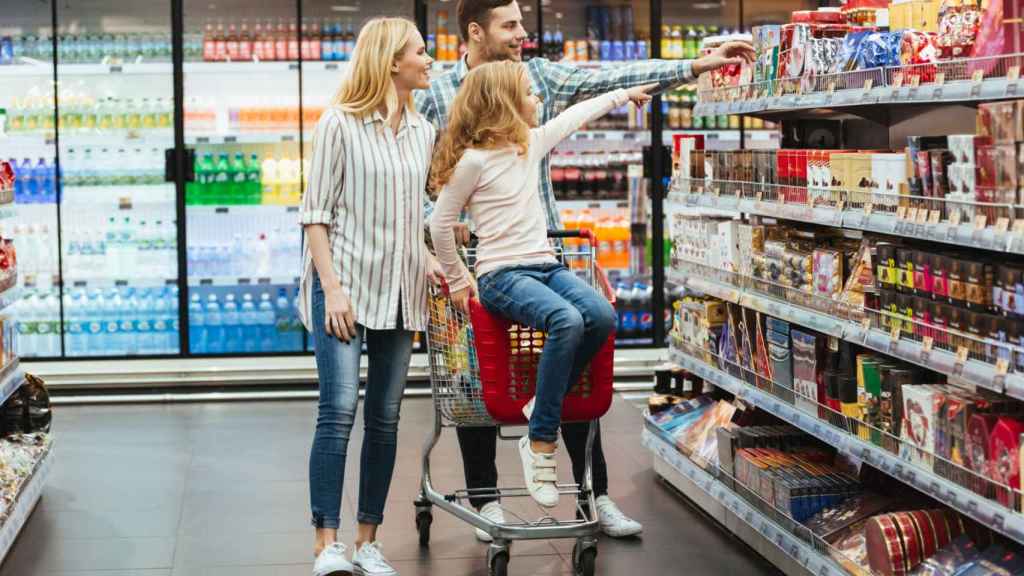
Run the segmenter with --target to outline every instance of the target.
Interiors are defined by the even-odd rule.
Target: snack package
[[[971,54],[979,31],[981,15],[977,5],[971,1],[945,0],[940,8],[939,19],[939,30],[937,38],[937,43],[942,59],[966,58]]]
[[[832,73],[838,73],[851,71],[857,69],[857,59],[861,44],[871,33],[871,31],[863,30],[858,31],[851,31],[844,40],[842,48],[836,60]]]

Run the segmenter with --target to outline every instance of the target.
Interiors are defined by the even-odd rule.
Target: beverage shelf
[[[52,469],[54,457],[54,448],[52,442],[50,447],[39,460],[32,474],[25,482],[9,513],[0,530],[0,560],[5,558],[31,514],[40,498],[47,480]]]
[[[19,301],[23,297],[24,289],[18,283],[1,292],[0,293],[0,312],[3,312],[7,308]]]
[[[786,574],[801,574],[817,576],[845,576],[849,574],[830,558],[820,553],[813,547],[776,523],[733,490],[677,450],[676,447],[645,427],[642,433],[642,444],[653,453],[655,470],[658,474],[731,532],[763,555]]]
[[[189,286],[193,287],[208,286],[220,287],[231,286],[283,286],[296,285],[300,282],[300,277],[288,276],[256,277],[215,276],[213,277],[190,277],[188,281]]]
[[[583,209],[602,210],[625,209],[629,209],[629,204],[627,200],[560,200],[558,202],[558,208],[565,209],[579,210]]]
[[[880,329],[887,314],[868,310],[840,311],[838,307],[827,313],[800,306],[781,298],[766,294],[751,288],[715,279],[722,271],[700,265],[687,263],[674,267],[668,274],[669,280],[699,292],[799,325],[851,342],[946,375],[952,379],[961,381],[1024,401],[1024,374],[1013,371],[1013,360],[1003,367],[997,357],[1013,358],[1024,351],[1004,343],[985,342],[986,349],[998,351],[992,355],[980,356],[967,352],[972,343],[967,336],[931,328],[936,342],[941,338],[951,342],[963,343],[955,352],[905,337],[908,331],[900,331],[897,335]],[[855,315],[860,317],[860,323],[854,320]],[[899,320],[911,324],[910,320]]]
[[[989,500],[923,467],[915,465],[881,447],[839,428],[809,412],[797,407],[707,363],[703,360],[673,346],[670,350],[671,360],[705,380],[799,428],[841,451],[863,461],[986,526],[995,530],[1019,543],[1024,544],[1024,515],[995,501]]]
[[[947,219],[914,217],[919,211],[902,210],[904,217],[896,212],[896,203],[914,201],[912,197],[858,192],[830,191],[823,194],[832,198],[812,204],[784,202],[774,189],[784,187],[777,185],[761,185],[770,189],[767,193],[735,193],[741,187],[753,187],[754,183],[708,180],[695,185],[704,192],[671,192],[668,201],[678,207],[713,209],[727,213],[755,215],[883,234],[978,249],[1024,255],[1024,230],[1011,219],[1022,207],[1015,206],[946,201],[937,198],[921,199],[938,208],[929,212],[949,213],[954,210],[1006,214],[1004,223],[991,222],[992,226],[978,227],[976,220],[955,223]],[[855,195],[867,198],[876,197],[877,203],[868,209],[842,199]],[[784,186],[807,198],[818,193],[802,187]]]
[[[101,289],[131,287],[132,288],[151,288],[167,286],[176,286],[178,282],[177,278],[170,278],[166,279],[150,277],[148,278],[138,277],[140,278],[95,278],[73,279],[65,279],[64,283],[66,289],[84,288],[90,289],[95,288]]]
[[[293,213],[298,214],[300,210],[300,206],[292,206],[269,204],[261,204],[257,205],[239,205],[223,206],[201,205],[188,205],[187,209],[190,213],[197,214],[212,214],[229,216],[264,216],[270,213]]]
[[[156,75],[170,76],[174,71],[171,62],[137,62],[120,64],[101,63],[59,64],[56,69],[59,76],[133,76]],[[186,75],[262,74],[298,71],[300,65],[298,61],[241,61],[237,62],[184,62],[183,68]],[[34,61],[26,64],[0,66],[0,80],[6,77],[17,78],[47,78],[53,75],[53,62]],[[303,61],[302,66],[303,71],[317,73],[338,72],[347,66],[348,62],[320,61]]]

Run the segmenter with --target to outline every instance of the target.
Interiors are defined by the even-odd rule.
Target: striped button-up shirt
[[[555,63],[543,58],[533,58],[526,63],[533,90],[542,100],[540,124],[545,124],[573,104],[618,89],[624,89],[647,84],[659,83],[659,90],[665,90],[692,80],[692,60],[670,61],[651,60],[597,70],[587,70],[571,64]],[[415,92],[417,108],[439,131],[444,129],[448,121],[451,104],[469,69],[464,55],[451,70],[433,80],[429,89]],[[560,215],[550,176],[550,158],[545,158],[540,167],[540,192],[546,213],[548,229],[555,230],[562,228]],[[431,209],[427,206],[428,217]]]
[[[360,118],[335,108],[328,108],[321,117],[315,130],[309,181],[303,198],[301,225],[327,225],[334,271],[352,303],[358,325],[375,330],[395,329],[400,305],[405,330],[425,330],[427,315],[427,252],[423,225],[426,183],[436,134],[435,128],[414,112],[406,112],[396,135],[379,112]],[[311,329],[312,256],[307,241],[300,289],[299,312],[306,329]]]

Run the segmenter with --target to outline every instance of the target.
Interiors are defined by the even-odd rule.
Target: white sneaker
[[[479,512],[481,516],[496,524],[505,524],[505,519],[504,514],[499,502],[493,501],[484,505]],[[492,537],[486,532],[478,528],[475,531],[477,539],[482,542],[489,543],[493,541]]]
[[[523,436],[519,443],[519,450],[523,467],[526,485],[530,494],[535,501],[543,507],[552,508],[558,505],[559,498],[557,483],[556,462],[554,454],[538,454],[532,451],[530,440],[528,436]]]
[[[353,572],[353,565],[346,559],[345,555],[346,549],[345,545],[339,542],[335,542],[324,549],[319,555],[314,563],[313,576],[352,576]]]
[[[637,535],[642,532],[643,528],[641,524],[625,516],[613,501],[607,496],[601,496],[596,499],[596,504],[600,528],[607,535],[613,538],[623,538]]]
[[[386,561],[382,554],[382,547],[379,542],[363,544],[356,552],[353,557],[354,571],[354,576],[398,576],[398,572]]]

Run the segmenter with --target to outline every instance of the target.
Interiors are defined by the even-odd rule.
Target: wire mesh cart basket
[[[558,484],[559,495],[573,497],[577,514],[571,519],[559,520],[546,513],[538,520],[515,519],[498,525],[482,516],[469,503],[470,498],[532,499],[525,487],[506,488],[462,489],[443,495],[431,485],[430,456],[445,427],[498,427],[501,439],[510,440],[520,437],[502,433],[502,427],[526,425],[523,408],[534,396],[537,368],[544,343],[544,333],[489,314],[479,302],[472,299],[468,316],[453,305],[445,290],[431,290],[427,340],[435,424],[423,452],[421,492],[415,504],[420,546],[429,546],[433,505],[490,534],[493,540],[487,553],[491,576],[506,576],[512,540],[576,539],[572,560],[577,575],[591,576],[595,573],[598,525],[592,482],[592,449],[596,432],[596,422],[611,405],[615,336],[611,336],[564,399],[562,422],[590,422],[586,451],[583,484]],[[558,252],[563,263],[614,303],[614,294],[606,276],[595,261],[596,241],[590,230],[550,231],[548,237],[564,241]],[[475,250],[465,249],[466,266],[472,271]]]

